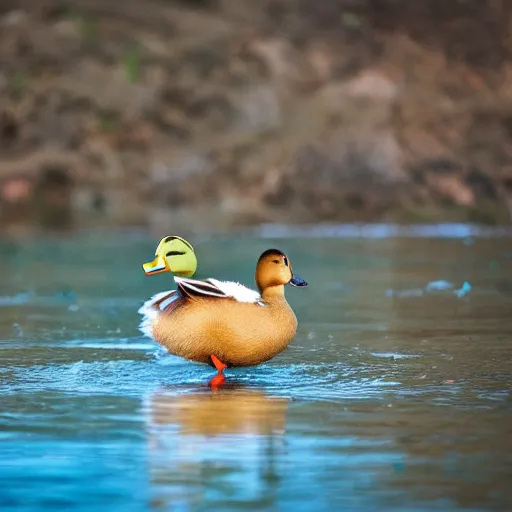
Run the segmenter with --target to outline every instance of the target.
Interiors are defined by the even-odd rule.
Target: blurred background
[[[0,227],[5,231],[103,226],[136,226],[160,233],[180,227],[181,232],[219,230],[270,222],[300,223],[357,221],[510,223],[512,208],[512,4],[505,0],[260,0],[2,0],[0,7]]]

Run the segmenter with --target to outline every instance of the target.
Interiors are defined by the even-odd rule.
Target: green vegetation
[[[113,111],[105,111],[100,114],[100,118],[99,118],[101,130],[106,133],[112,133],[118,130],[121,124],[121,120],[119,112]]]
[[[124,57],[124,66],[126,77],[129,82],[135,82],[139,80],[140,74],[140,47],[138,43],[133,43],[128,49]]]
[[[21,96],[27,88],[28,80],[28,73],[23,70],[16,70],[8,79],[8,90],[11,96]]]

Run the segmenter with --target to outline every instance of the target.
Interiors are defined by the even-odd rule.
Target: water
[[[0,244],[0,388],[0,511],[92,510],[113,511],[236,511],[241,510],[456,511],[512,510],[512,238],[505,236],[382,238],[378,229],[368,238],[330,234],[317,237],[265,228],[258,237],[194,239],[202,277],[237,278],[251,286],[256,258],[265,248],[276,247],[287,251],[296,271],[311,284],[307,289],[287,289],[287,296],[298,317],[300,330],[290,348],[271,362],[254,368],[229,370],[226,386],[214,394],[207,385],[213,369],[172,357],[138,333],[138,307],[149,295],[173,286],[170,274],[145,277],[139,265],[151,258],[157,240],[132,234],[75,236],[67,239],[3,240]]]

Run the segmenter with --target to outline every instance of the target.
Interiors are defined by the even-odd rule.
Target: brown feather
[[[286,348],[295,335],[297,324],[295,315],[283,296],[261,306],[256,304],[238,302],[233,299],[210,299],[204,298],[192,300],[180,298],[173,302],[171,314],[166,312],[158,316],[153,325],[153,336],[156,341],[167,348],[171,353],[189,360],[211,364],[212,353],[229,366],[249,366],[259,364],[274,357]]]

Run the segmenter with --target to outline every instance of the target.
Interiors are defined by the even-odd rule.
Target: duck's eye
[[[280,261],[276,259],[271,261],[274,263],[279,264],[280,262]]]
[[[186,252],[176,251],[170,251],[166,253],[167,258],[168,257],[171,256],[184,255],[185,253]]]
[[[285,266],[288,266],[288,260],[286,256],[283,256],[283,262]]]

